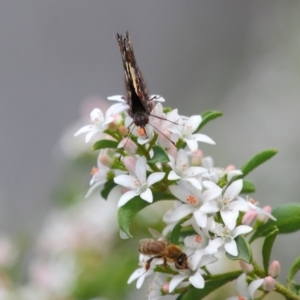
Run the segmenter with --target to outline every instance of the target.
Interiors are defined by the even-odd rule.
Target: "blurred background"
[[[261,150],[276,147],[280,152],[275,158],[250,174],[249,179],[255,182],[257,189],[254,198],[263,205],[277,206],[282,203],[299,201],[300,142],[299,138],[300,114],[300,2],[275,0],[259,1],[141,1],[133,0],[115,1],[77,0],[19,1],[5,0],[0,2],[0,222],[0,231],[11,236],[39,236],[46,223],[61,217],[51,214],[60,207],[75,200],[70,188],[76,186],[77,202],[84,201],[84,195],[89,186],[90,170],[95,163],[95,156],[91,159],[87,157],[73,168],[73,161],[82,149],[76,143],[84,144],[84,137],[73,138],[73,134],[82,126],[94,104],[108,96],[123,93],[123,71],[118,45],[113,35],[129,30],[138,64],[147,82],[150,92],[162,95],[167,101],[167,106],[179,109],[180,114],[189,115],[209,109],[219,110],[225,113],[223,117],[205,127],[204,132],[214,139],[218,145],[203,147],[204,154],[213,156],[216,165],[223,166],[233,164],[239,167],[253,155]],[[288,267],[298,255],[300,243],[299,233],[278,237],[272,257]],[[288,268],[283,266],[283,282]],[[292,241],[294,246],[286,247]]]

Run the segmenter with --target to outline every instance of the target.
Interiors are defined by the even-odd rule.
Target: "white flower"
[[[207,171],[205,168],[200,167],[196,167],[190,166],[188,159],[188,156],[185,150],[181,149],[177,152],[177,156],[175,160],[172,156],[169,156],[170,160],[169,165],[171,166],[172,170],[169,172],[168,177],[169,180],[181,180],[186,181],[190,183],[196,188],[200,190],[202,189],[202,186],[200,180],[196,177]]]
[[[165,172],[157,172],[153,173],[146,179],[146,158],[142,156],[137,160],[135,170],[135,176],[127,175],[120,175],[114,178],[114,182],[129,189],[130,190],[122,195],[119,201],[118,206],[119,208],[125,204],[130,200],[136,196],[140,195],[142,199],[150,203],[153,202],[153,195],[150,186],[159,181],[162,180],[165,175]]]
[[[215,213],[220,211],[221,216],[223,221],[227,227],[231,230],[236,226],[236,222],[239,215],[239,211],[248,211],[249,207],[248,203],[242,198],[238,197],[238,196],[242,189],[243,185],[243,181],[241,179],[235,181],[228,186],[222,196],[222,189],[214,183],[207,181],[203,182],[203,184],[207,189],[203,194],[203,199],[205,202],[200,209],[204,213],[208,214]]]
[[[238,250],[236,242],[234,239],[239,235],[246,234],[252,231],[254,229],[251,227],[246,225],[242,225],[238,226],[233,230],[232,231],[220,224],[216,224],[216,226],[214,230],[214,232],[217,236],[219,236],[214,239],[209,241],[209,245],[206,248],[206,252],[211,253],[211,254],[216,253],[217,249],[223,245],[227,253],[231,254],[233,256],[237,256],[238,254]]]
[[[200,268],[214,262],[218,259],[211,255],[206,255],[201,257],[201,259],[197,266],[194,266],[193,270],[197,270],[196,271],[188,270],[184,273],[174,275],[170,282],[169,289],[169,293],[172,293],[179,284],[184,280],[188,278],[189,282],[195,287],[200,289],[204,288],[205,282],[203,276],[202,278],[202,274],[205,274],[205,271]],[[192,256],[191,259],[192,261]]]
[[[203,142],[211,144],[215,144],[215,143],[211,138],[206,135],[197,133],[193,134],[197,129],[202,121],[202,117],[199,115],[194,115],[189,118],[182,126],[178,126],[171,131],[177,134],[186,142],[188,146],[191,151],[194,151],[198,149],[198,142]]]
[[[86,195],[85,198],[89,197],[94,190],[98,187],[102,186],[107,180],[107,174],[110,170],[111,169],[101,163],[99,158],[102,156],[104,150],[102,151],[100,151],[97,161],[97,167],[94,167],[92,170],[92,174],[93,176],[90,182],[90,184],[91,186]]]
[[[207,214],[201,211],[200,208],[203,203],[201,196],[201,192],[192,186],[189,188],[186,187],[186,184],[181,184],[177,185],[173,185],[169,187],[171,193],[184,203],[175,208],[170,217],[170,221],[178,221],[183,218],[189,215],[189,214],[193,214],[198,226],[205,228],[207,224]]]
[[[147,271],[145,268],[147,262],[150,258],[149,256],[142,254],[140,254],[139,257],[139,266],[140,264],[141,268],[136,269],[131,275],[127,282],[129,284],[136,279],[138,279],[136,284],[136,288],[139,289],[142,285],[146,277],[147,277],[153,274],[154,272],[154,268],[158,265],[163,263],[163,259],[159,258],[153,258],[151,261],[150,267]]]
[[[259,279],[252,281],[249,285],[249,287],[247,287],[246,278],[246,274],[242,273],[238,278],[236,282],[237,293],[240,295],[232,297],[226,299],[229,300],[254,300],[254,294],[257,289],[263,284],[264,280],[265,279]]]
[[[154,278],[149,287],[148,292],[148,300],[161,300],[163,299],[162,290],[163,285],[166,284],[168,276],[170,275],[162,273],[156,272]]]
[[[121,112],[125,110],[128,106],[121,103],[117,103],[108,108],[106,112],[105,117],[100,109],[96,108],[90,113],[91,122],[92,124],[84,126],[77,131],[73,136],[77,136],[83,133],[87,133],[85,139],[86,143],[88,143],[93,136],[98,132],[102,132],[107,128],[108,124],[114,121],[113,115]]]

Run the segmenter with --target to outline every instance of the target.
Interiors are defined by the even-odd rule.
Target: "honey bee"
[[[165,267],[167,263],[174,263],[177,269],[188,269],[187,255],[180,249],[180,247],[174,244],[170,244],[163,240],[145,239],[140,241],[140,245],[139,252],[146,255],[152,256],[146,263],[145,268],[148,272],[151,263],[154,258],[163,258]]]

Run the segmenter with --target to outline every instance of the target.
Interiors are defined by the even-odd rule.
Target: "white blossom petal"
[[[206,135],[197,133],[198,134],[193,134],[194,139],[199,142],[203,142],[208,144],[212,144],[214,145],[215,143],[211,138]]]
[[[129,191],[123,194],[119,200],[118,205],[118,207],[120,207],[124,205],[130,200],[133,198],[138,195],[136,191],[132,190]]]
[[[148,186],[150,186],[157,182],[161,181],[164,178],[165,174],[164,172],[156,172],[151,174],[150,174],[148,178],[147,179]]]
[[[201,289],[204,287],[204,280],[202,276],[199,272],[196,272],[195,274],[189,277],[189,282],[195,287]]]
[[[200,181],[198,179],[194,178],[180,178],[184,181],[186,181],[192,184],[196,189],[201,190],[202,190],[202,186]]]
[[[224,247],[227,252],[228,253],[232,255],[233,256],[237,256],[238,254],[237,244],[236,244],[235,240],[231,240],[231,241],[224,244]]]
[[[143,156],[142,156],[137,159],[136,164],[135,173],[137,177],[141,183],[145,183],[146,181],[146,158]]]
[[[216,202],[214,201],[210,201],[205,203],[200,207],[200,211],[201,211],[207,214],[214,213],[219,211],[219,209]]]
[[[172,293],[179,284],[184,280],[189,277],[187,274],[178,274],[174,276],[173,277],[170,282],[169,287],[169,293]]]
[[[145,270],[144,268],[140,268],[136,270],[132,273],[127,282],[129,284],[135,280],[136,279],[143,275],[144,272],[145,274]]]
[[[149,189],[151,188],[146,188],[148,189],[144,192],[140,194],[140,197],[144,200],[150,203],[154,202],[153,201],[153,195],[151,190]]]
[[[194,211],[194,207],[190,205],[181,205],[173,211],[170,217],[170,221],[173,222],[178,221],[188,215]]]
[[[235,228],[237,219],[239,215],[239,211],[235,210],[230,211],[228,210],[221,210],[220,212],[222,219],[229,230],[233,230]]]
[[[206,228],[207,224],[207,214],[199,210],[195,210],[197,211],[194,211],[194,217],[199,227],[204,228]]]
[[[242,179],[235,181],[229,185],[224,194],[224,198],[227,198],[231,200],[238,196],[239,195],[241,191],[243,186],[243,182]]]
[[[187,145],[191,151],[196,151],[198,148],[198,142],[196,140],[192,139],[190,139],[184,138],[184,140],[187,144]]]
[[[115,95],[113,96],[107,97],[108,100],[113,101],[117,101],[122,103],[126,103],[126,101],[123,95]]]
[[[181,178],[181,177],[176,174],[173,170],[171,170],[168,175],[168,180],[177,180]]]
[[[121,174],[123,175],[119,175],[115,177],[114,178],[114,182],[119,185],[132,189],[133,189],[137,186],[135,184],[137,179],[131,176],[126,174]]]
[[[257,279],[250,283],[248,288],[249,294],[252,300],[253,298],[254,300],[254,294],[257,289],[263,284],[264,280],[265,279]]]
[[[245,225],[239,225],[241,226],[237,226],[233,231],[233,236],[234,238],[239,235],[244,234],[246,234],[252,231],[253,229],[252,227]]]

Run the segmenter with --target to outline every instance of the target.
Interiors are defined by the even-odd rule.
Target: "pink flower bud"
[[[167,294],[169,294],[169,283],[164,283],[162,287],[162,291]]]
[[[104,165],[104,166],[111,167],[113,163],[113,159],[106,154],[102,154],[104,155],[99,156],[99,158],[98,158],[100,163]]]
[[[109,122],[108,127],[110,130],[115,132],[117,129],[118,128],[116,123],[114,121],[110,123]]]
[[[135,173],[136,160],[132,157],[125,157],[124,160],[124,164],[127,169],[131,175],[134,175]]]
[[[119,132],[120,132],[122,136],[127,136],[128,134],[128,128],[126,126],[122,125],[119,127]]]
[[[203,155],[202,151],[198,149],[199,150],[194,151],[192,154],[191,164],[194,166],[200,166],[202,161]]]
[[[236,170],[236,167],[233,165],[229,165],[226,167],[226,171],[231,171]]]
[[[251,226],[254,222],[257,216],[257,213],[254,211],[249,211],[245,213],[242,219],[242,224],[245,225]]]
[[[276,283],[275,279],[270,276],[268,276],[264,278],[263,286],[263,290],[269,292],[273,291],[274,288]]]
[[[279,276],[281,267],[279,262],[275,260],[273,261],[272,261],[269,267],[268,274],[274,278],[277,278]]]
[[[129,137],[125,137],[122,141],[122,144],[124,148],[127,152],[131,154],[135,154],[138,148],[138,147]]]
[[[253,270],[253,265],[251,264],[249,264],[241,260],[239,260],[239,263],[242,270],[245,274],[251,273]]]

